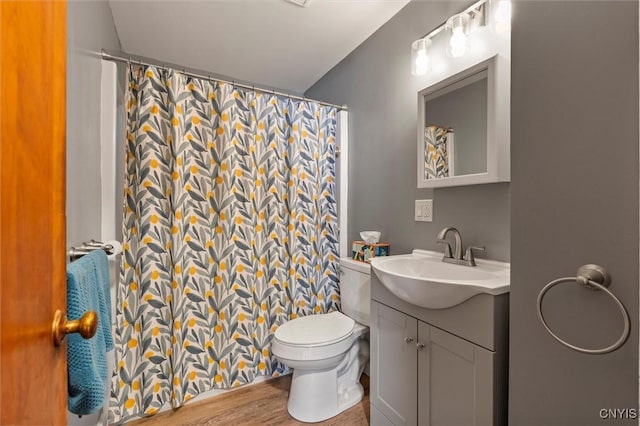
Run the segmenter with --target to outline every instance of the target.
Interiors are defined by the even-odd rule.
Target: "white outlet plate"
[[[424,222],[432,222],[433,218],[433,199],[428,199],[426,200],[415,200],[415,221]]]

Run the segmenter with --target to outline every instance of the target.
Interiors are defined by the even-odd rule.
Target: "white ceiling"
[[[110,4],[123,51],[128,53],[226,76],[239,80],[299,93],[303,93],[407,4],[410,0],[314,0],[305,8],[280,0],[172,0],[168,1],[110,0]]]

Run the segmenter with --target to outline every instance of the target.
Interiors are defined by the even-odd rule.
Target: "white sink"
[[[370,263],[373,269],[383,285],[397,297],[411,304],[425,308],[440,309],[455,306],[476,295],[482,293],[497,295],[509,292],[510,284],[510,264],[501,262],[476,259],[477,266],[468,266],[446,263],[442,261],[443,253],[423,250],[414,250],[412,254],[373,258]]]

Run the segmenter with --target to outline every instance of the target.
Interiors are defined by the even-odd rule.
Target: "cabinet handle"
[[[418,351],[422,351],[425,347],[425,344],[418,342],[416,346]]]
[[[408,344],[413,342],[414,340],[414,338],[412,337],[405,337],[404,339],[405,343],[407,343]]]

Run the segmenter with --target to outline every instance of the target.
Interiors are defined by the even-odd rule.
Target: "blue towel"
[[[102,250],[96,250],[67,265],[67,316],[70,320],[79,318],[87,311],[92,310],[98,312],[98,325],[95,337],[85,340],[78,334],[67,335],[68,343],[67,349],[68,365],[68,408],[72,413],[83,415],[95,412],[104,405],[106,391],[108,383],[106,352],[114,348],[111,332],[111,318],[110,287],[108,260],[106,253]]]

